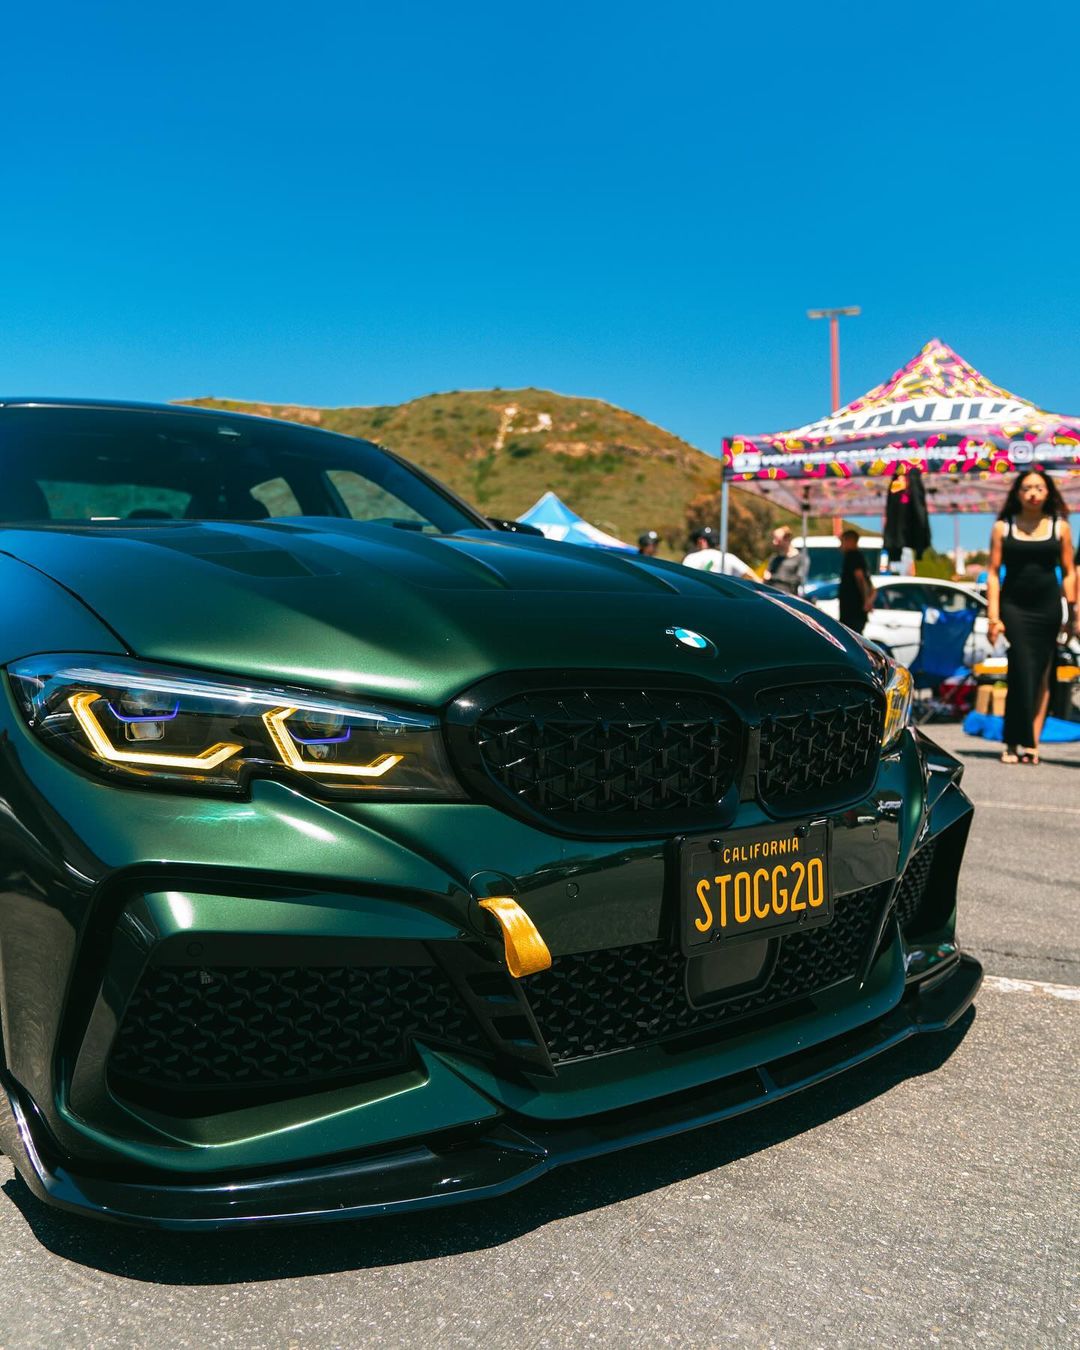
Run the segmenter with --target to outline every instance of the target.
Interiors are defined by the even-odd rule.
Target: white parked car
[[[985,659],[990,653],[985,600],[974,586],[933,578],[874,575],[872,581],[877,591],[874,608],[868,617],[863,636],[879,645],[902,664],[909,665],[916,659],[920,645],[923,613],[928,609],[950,612],[965,609],[974,610],[976,614],[972,636],[965,651],[965,658],[969,664]],[[809,586],[807,597],[833,618],[839,618],[838,582],[826,582]]]

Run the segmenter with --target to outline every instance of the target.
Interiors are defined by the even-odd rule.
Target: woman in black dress
[[[1068,626],[1075,624],[1076,578],[1067,509],[1056,485],[1046,472],[1036,468],[1017,475],[992,533],[987,585],[989,640],[994,643],[1004,633],[1008,641],[1008,687],[1004,723],[1002,763],[1038,763],[1038,745],[1049,702],[1049,680],[1062,623],[1062,595],[1068,603]]]

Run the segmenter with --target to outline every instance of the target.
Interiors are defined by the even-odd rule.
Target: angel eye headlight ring
[[[74,694],[67,701],[77,721],[97,755],[111,763],[138,766],[181,769],[190,768],[209,772],[240,752],[243,747],[239,744],[220,742],[195,755],[176,755],[158,752],[118,750],[112,743],[92,710],[95,703],[101,701],[101,695],[93,691]]]
[[[284,763],[291,769],[302,773],[323,775],[328,774],[358,778],[378,779],[402,761],[403,756],[385,752],[366,765],[304,760],[299,746],[302,742],[295,741],[284,723],[299,711],[296,707],[283,707],[264,713],[262,719],[273,743]],[[333,740],[348,740],[348,735]]]

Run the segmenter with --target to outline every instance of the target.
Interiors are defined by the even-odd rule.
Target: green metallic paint
[[[77,1157],[107,1156],[112,1162],[176,1173],[212,1173],[293,1166],[305,1160],[355,1152],[358,1144],[375,1146],[493,1119],[501,1114],[500,1108],[425,1047],[419,1046],[420,1069],[379,1080],[378,1085],[360,1085],[202,1118],[181,1119],[157,1115],[114,1103],[112,1111],[102,1111],[95,1125],[78,1116],[68,1102],[61,1102],[61,1112],[68,1130],[63,1142]]]
[[[39,653],[66,648],[121,655],[125,649],[81,601],[62,586],[28,564],[16,559],[6,552],[0,552],[0,593],[5,597],[0,613],[0,661],[11,661]]]
[[[755,670],[789,670],[796,664],[834,664],[841,678],[870,670],[866,657],[846,629],[820,619],[844,650],[830,649],[816,632],[743,584],[671,564],[646,563],[518,535],[432,537],[375,525],[329,520],[319,528],[285,524],[176,526],[121,530],[8,530],[8,548],[80,594],[140,658],[316,688],[342,688],[401,702],[438,707],[470,684],[495,673],[525,669],[681,672],[719,680],[745,670],[746,643],[753,642]],[[316,576],[258,578],[227,566],[228,548],[279,551],[325,571]],[[666,631],[677,624],[701,632],[718,646],[716,659],[679,647]]]
[[[462,929],[420,908],[384,897],[377,900],[354,893],[308,893],[270,892],[266,895],[210,894],[187,890],[141,894],[126,908],[152,945],[171,938],[194,942],[200,934],[224,933],[248,936],[318,936],[324,938],[360,938],[376,941],[453,941],[463,936]]]
[[[280,873],[344,882],[352,888],[375,887],[382,893],[397,890],[433,897],[463,894],[464,878],[453,877],[358,819],[275,781],[255,780],[250,801],[115,787],[74,770],[42,746],[25,727],[7,689],[7,708],[0,708],[0,731],[60,818],[75,825],[81,838],[90,842],[100,867],[114,873],[130,868],[178,867],[239,869],[247,874]],[[441,805],[437,810],[486,812],[487,808]]]

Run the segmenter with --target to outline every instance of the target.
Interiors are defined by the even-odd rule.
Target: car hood
[[[0,548],[53,578],[95,612],[132,654],[141,658],[308,686],[361,690],[414,703],[439,705],[480,677],[510,670],[598,669],[680,671],[723,681],[744,673],[803,664],[866,674],[870,664],[850,632],[823,616],[756,586],[670,564],[513,534],[481,531],[437,537],[388,526],[321,520],[226,523],[5,530]],[[680,644],[671,631],[679,626],[705,636],[716,650],[698,651]]]

